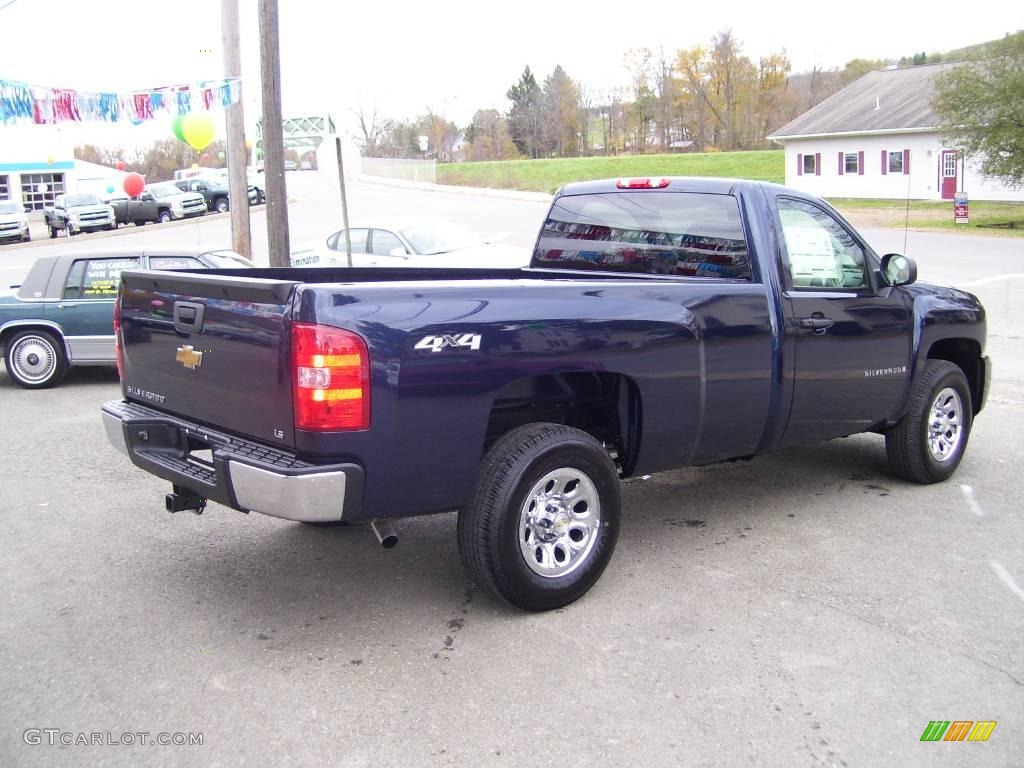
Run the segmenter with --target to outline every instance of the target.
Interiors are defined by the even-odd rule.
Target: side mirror
[[[407,257],[408,255],[407,251],[401,247],[397,247],[392,249],[389,253],[390,256],[397,257]]]
[[[154,200],[153,195],[149,193],[144,193],[139,196],[140,201],[151,202]]]
[[[901,254],[891,253],[884,255],[881,261],[881,270],[887,284],[894,287],[912,284],[917,280],[917,268],[914,260]]]

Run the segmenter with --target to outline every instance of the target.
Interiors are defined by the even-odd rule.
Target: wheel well
[[[7,346],[11,337],[20,332],[30,330],[46,332],[55,337],[60,345],[66,357],[68,356],[67,342],[64,338],[62,333],[54,327],[43,324],[26,324],[22,325],[16,325],[5,328],[0,332],[0,354],[6,354]]]
[[[927,358],[943,360],[950,362],[958,366],[964,373],[970,389],[974,414],[979,411],[981,394],[984,390],[983,374],[983,368],[981,364],[981,351],[979,343],[970,339],[942,339],[934,343],[928,351]]]
[[[640,394],[634,382],[624,375],[602,372],[569,372],[548,374],[514,380],[497,392],[489,417],[485,445],[485,451],[500,437],[515,428],[535,422],[552,422],[574,427],[589,433],[605,444],[625,477],[631,474],[637,456],[640,439]]]

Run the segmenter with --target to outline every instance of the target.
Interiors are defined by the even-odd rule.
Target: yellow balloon
[[[195,112],[187,114],[182,123],[182,133],[187,143],[199,152],[204,149],[215,139],[216,129],[213,119],[208,114]]]
[[[193,163],[191,166],[192,171],[193,170],[197,170],[199,169],[199,165],[197,163]]]
[[[246,139],[245,144],[246,149],[251,150],[253,146],[253,144],[251,140],[247,140]]]
[[[47,157],[47,163],[51,165],[54,164],[55,160],[54,156],[51,155]]]

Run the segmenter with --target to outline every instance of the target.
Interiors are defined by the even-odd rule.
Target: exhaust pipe
[[[396,531],[389,521],[383,520],[374,520],[370,522],[370,526],[383,549],[389,549],[394,548],[398,542],[398,536]]]

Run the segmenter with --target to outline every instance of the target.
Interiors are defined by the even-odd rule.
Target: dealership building
[[[0,200],[19,200],[34,211],[41,211],[44,205],[52,204],[55,196],[67,192],[90,192],[105,196],[109,187],[120,190],[125,173],[112,168],[74,159],[74,142],[56,126],[33,126],[0,126]]]

